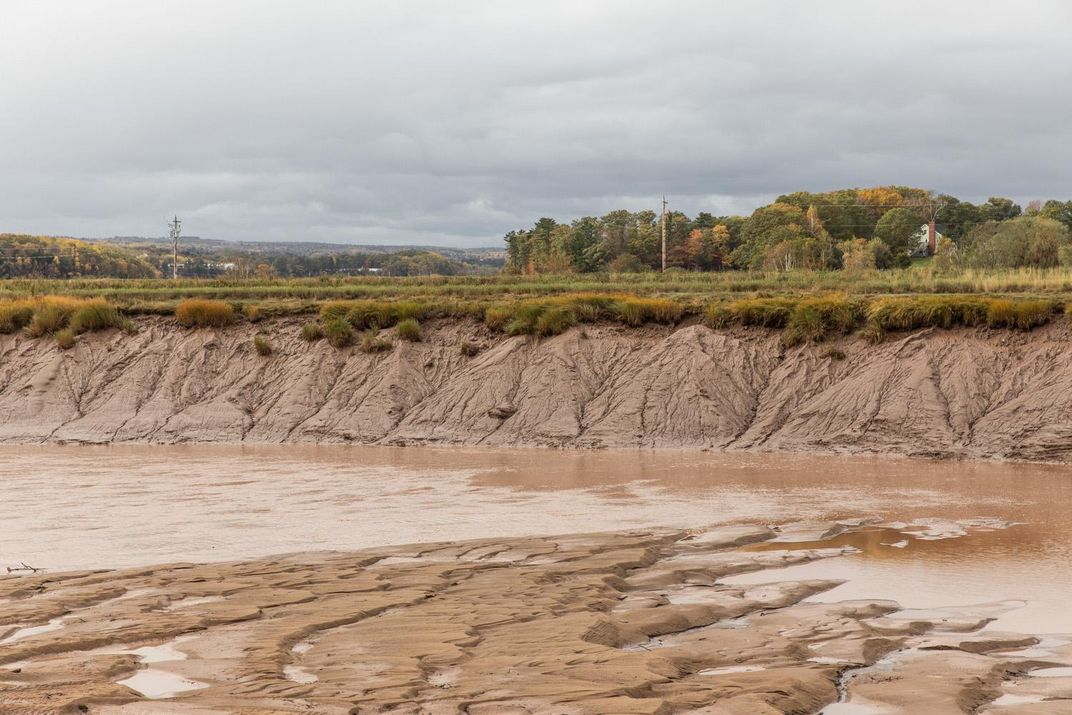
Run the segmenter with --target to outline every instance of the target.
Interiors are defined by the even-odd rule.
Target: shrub
[[[342,318],[334,318],[326,321],[324,325],[324,333],[330,345],[337,348],[345,348],[353,343],[354,335],[353,330],[348,321]]]
[[[471,341],[465,341],[460,344],[460,351],[463,356],[468,357],[472,357],[478,354],[481,350],[480,345]]]
[[[6,301],[0,302],[0,333],[12,333],[28,326],[33,318],[33,306],[29,301],[19,300],[17,301]]]
[[[419,342],[422,338],[421,329],[417,320],[413,318],[406,318],[398,323],[396,328],[398,336],[400,339],[412,342]]]
[[[374,328],[370,328],[363,332],[361,343],[361,350],[366,353],[374,353],[388,351],[393,348],[393,344],[391,340],[379,336],[379,331]]]
[[[273,348],[266,336],[258,334],[253,337],[253,344],[254,348],[259,355],[264,356],[268,356],[272,354]]]
[[[533,329],[535,334],[542,337],[552,336],[560,334],[577,323],[576,315],[569,308],[561,307],[552,307],[541,313],[536,319]]]
[[[115,307],[102,300],[92,300],[86,302],[83,306],[75,310],[69,319],[69,327],[74,334],[79,334],[92,331],[114,328],[123,328],[125,324],[131,322],[125,320]]]
[[[301,338],[308,342],[314,342],[320,339],[324,336],[324,330],[318,323],[312,322],[306,322],[301,329]]]
[[[199,299],[188,299],[179,303],[175,310],[175,315],[179,323],[186,327],[223,327],[233,322],[234,318],[234,310],[230,304],[222,301]]]
[[[57,344],[60,349],[65,350],[72,348],[76,343],[75,332],[69,328],[65,328],[55,332],[55,337]]]

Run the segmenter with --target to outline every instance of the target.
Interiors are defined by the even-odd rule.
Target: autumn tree
[[[917,246],[918,235],[921,227],[921,221],[919,216],[915,211],[905,208],[894,208],[887,211],[878,222],[874,230],[874,237],[883,241],[894,255],[909,255]]]

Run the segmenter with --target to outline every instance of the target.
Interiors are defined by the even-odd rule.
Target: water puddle
[[[301,684],[309,684],[317,682],[319,680],[318,676],[312,673],[306,668],[300,664],[292,663],[284,665],[283,670],[283,674],[284,678],[290,681]],[[311,638],[300,641],[291,648],[291,652],[296,655],[300,656],[310,651],[318,640],[314,638]]]
[[[311,673],[301,666],[291,664],[283,666],[283,674],[286,679],[293,682],[301,684],[310,684],[318,681],[318,676]]]
[[[744,673],[759,672],[766,669],[761,666],[749,666],[742,665],[738,666],[728,666],[697,671],[696,675],[701,676],[718,676],[739,673]]]
[[[21,627],[0,641],[0,645],[4,645],[16,642],[26,638],[45,633],[53,632],[63,628],[65,617],[51,619],[47,624],[37,626]]]
[[[844,702],[842,703],[834,703],[827,706],[821,711],[820,715],[886,715],[892,711],[876,705],[863,703]]]
[[[163,610],[166,612],[171,612],[185,608],[206,604],[220,602],[226,599],[222,596],[203,596],[201,597],[188,597],[168,604]]]
[[[1012,706],[1028,704],[1039,703],[1044,701],[1044,697],[1039,695],[1026,695],[1004,694],[992,702],[988,705],[1001,707],[1006,706]]]
[[[194,681],[170,672],[154,669],[139,670],[135,675],[117,682],[137,692],[148,699],[164,699],[173,697],[184,692],[206,688],[207,684]]]
[[[1072,677],[1072,667],[1051,667],[1049,668],[1045,668],[1033,670],[1028,674],[1032,677],[1043,678],[1055,678]]]

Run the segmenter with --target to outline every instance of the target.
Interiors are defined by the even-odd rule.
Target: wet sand
[[[968,541],[988,529],[1015,528],[993,521],[954,524],[963,533],[933,533],[928,525],[812,522],[767,527],[730,526],[701,531],[655,530],[388,547],[349,553],[305,553],[238,562],[20,576],[0,580],[0,703],[4,713],[85,712],[118,715],[146,713],[459,713],[745,713],[912,714],[1072,712],[1072,638],[1045,638],[996,630],[993,619],[1022,605],[1018,602],[975,604],[947,609],[907,610],[884,598],[829,602],[813,597],[832,592],[841,582],[823,579],[781,580],[773,576],[778,568],[845,559],[855,548],[837,542],[844,537],[879,530],[912,541],[933,538]],[[35,622],[51,626],[27,633]]]
[[[47,571],[0,576],[0,712],[187,713],[393,712],[670,713],[1060,713],[1072,698],[1072,618],[1066,606],[1072,525],[1065,519],[1070,471],[1052,466],[719,453],[447,450],[337,447],[0,447],[0,567],[27,563]]]

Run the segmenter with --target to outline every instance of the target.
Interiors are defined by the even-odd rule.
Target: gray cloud
[[[976,200],[995,193],[1020,198],[1072,198],[1072,98],[1066,89],[1072,63],[1066,44],[1072,6],[1059,0],[1015,2],[674,2],[631,7],[617,1],[464,2],[129,1],[4,0],[0,19],[0,230],[92,236],[163,233],[163,218],[177,211],[191,234],[228,239],[497,245],[503,232],[547,215],[566,218],[623,207],[655,209],[663,192],[684,212],[743,213],[783,192],[894,183],[924,186]]]

